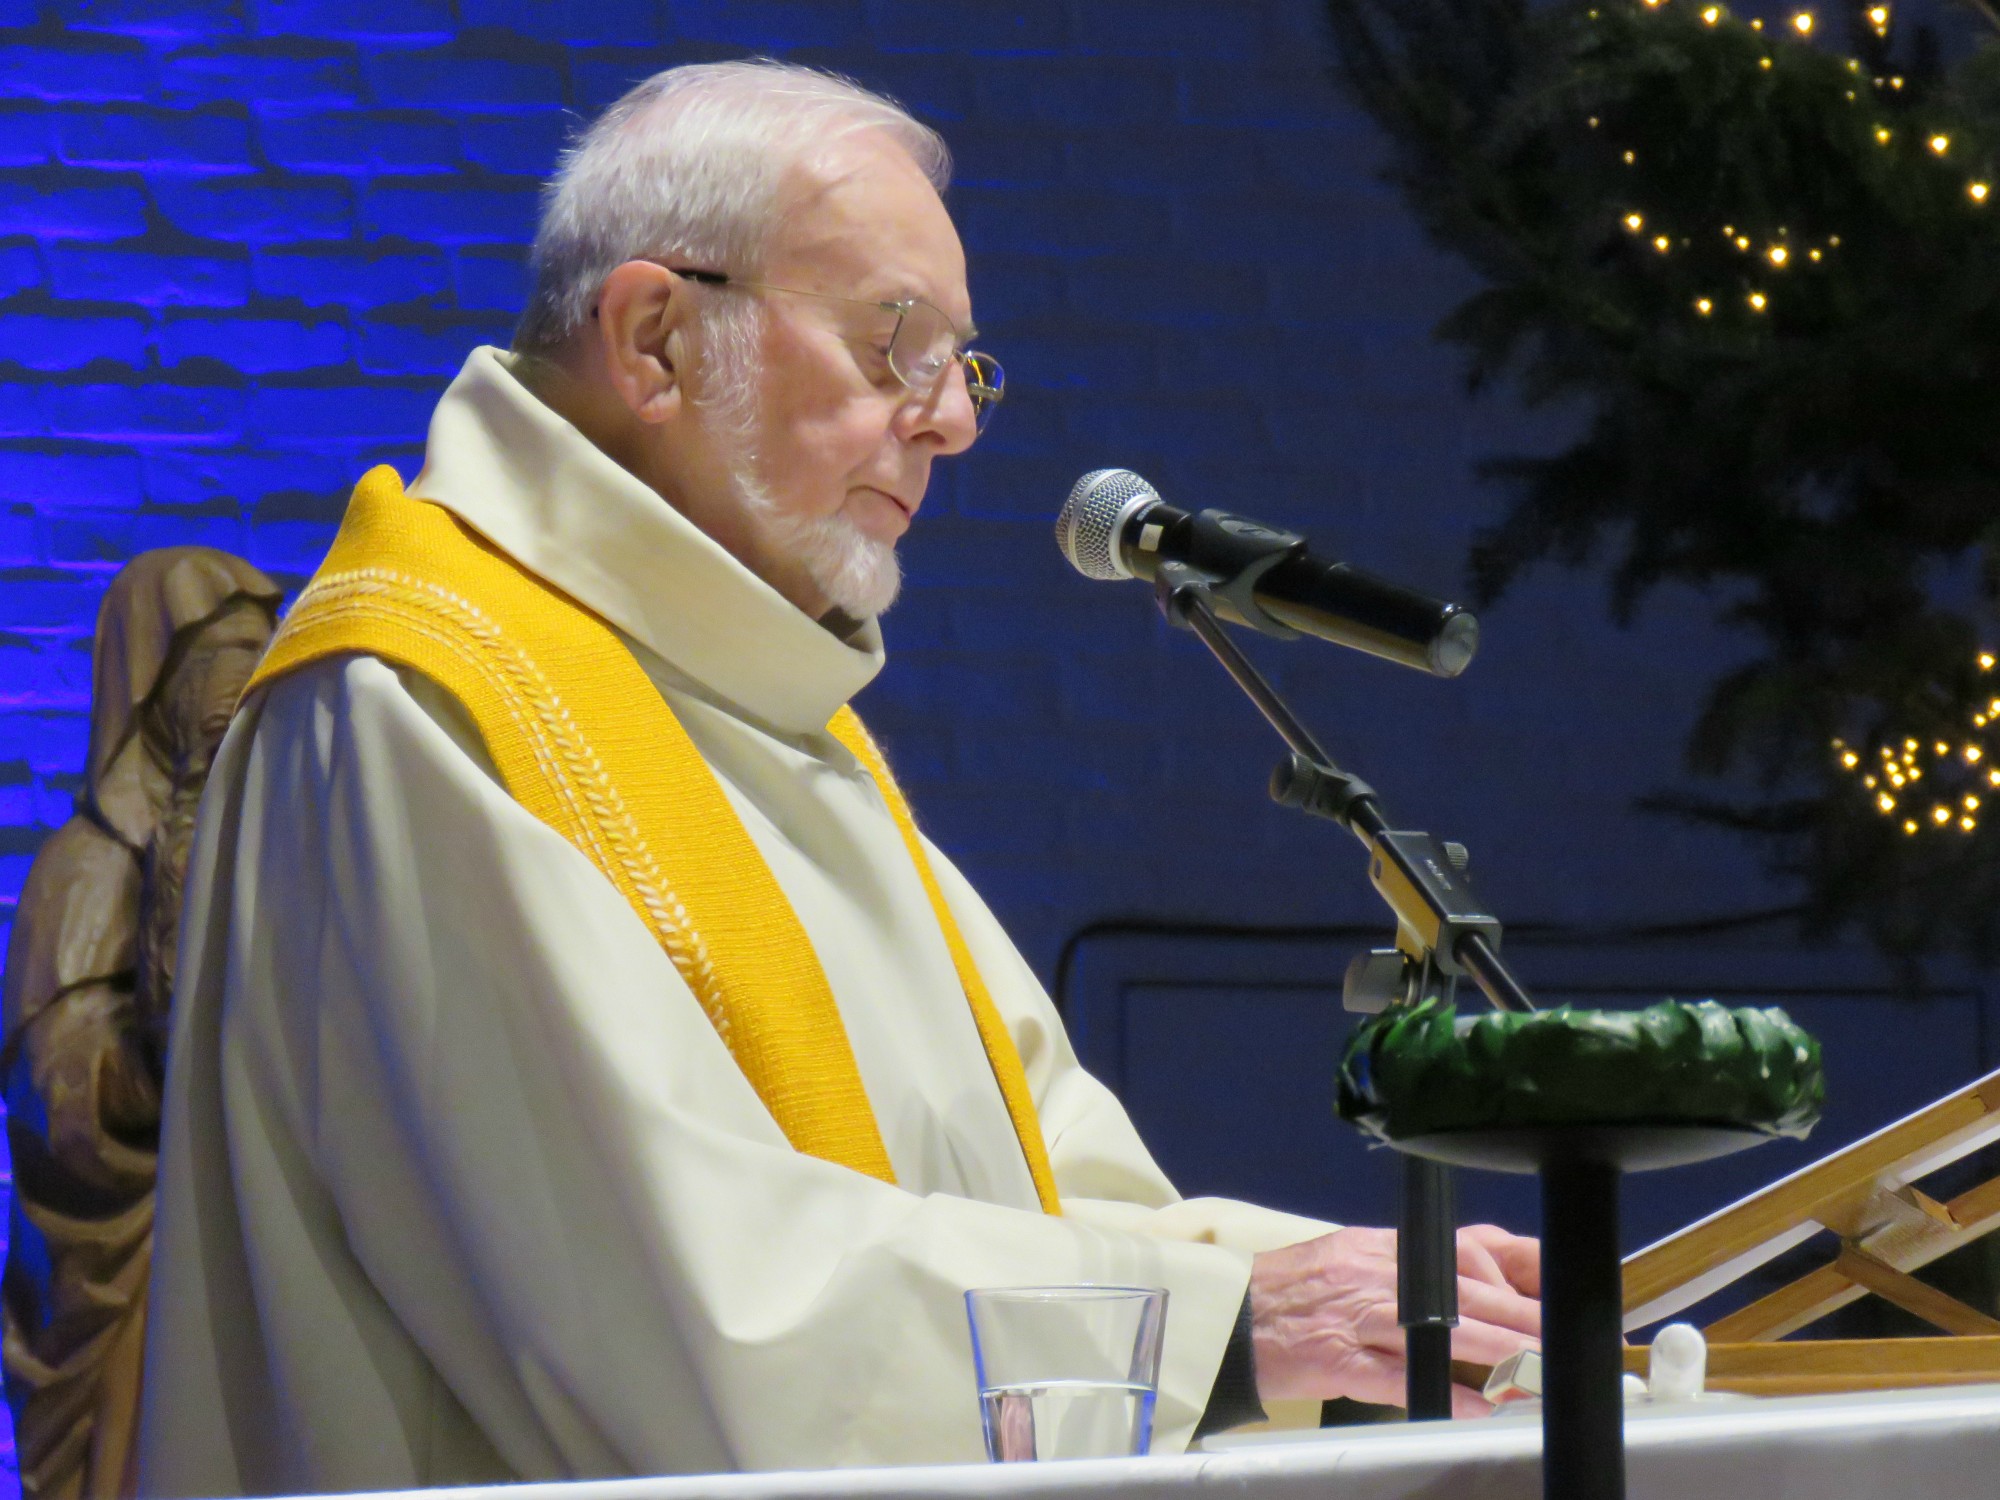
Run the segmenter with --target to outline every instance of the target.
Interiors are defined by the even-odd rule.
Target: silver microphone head
[[[1161,499],[1150,483],[1127,469],[1099,469],[1085,474],[1075,483],[1056,520],[1055,533],[1059,548],[1076,569],[1089,578],[1106,581],[1133,577],[1115,545],[1127,520],[1139,510]]]

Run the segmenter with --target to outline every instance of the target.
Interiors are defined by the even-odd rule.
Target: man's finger
[[[1540,1245],[1538,1240],[1514,1234],[1494,1225],[1485,1224],[1468,1227],[1460,1232],[1461,1243],[1469,1239],[1476,1243],[1492,1257],[1506,1283],[1527,1296],[1540,1296]]]
[[[1458,1280],[1460,1310],[1463,1315],[1534,1337],[1539,1337],[1541,1330],[1541,1303],[1503,1286],[1498,1286],[1461,1276]]]
[[[1493,1365],[1524,1349],[1537,1347],[1539,1341],[1514,1329],[1500,1327],[1475,1319],[1464,1319],[1453,1329],[1451,1348],[1453,1358],[1478,1364]]]
[[[1482,1241],[1468,1232],[1460,1232],[1456,1246],[1457,1273],[1463,1277],[1468,1277],[1494,1285],[1511,1285],[1494,1255]]]
[[[1485,1416],[1493,1410],[1493,1404],[1485,1399],[1483,1395],[1465,1386],[1454,1384],[1451,1389],[1454,1418],[1468,1418]]]

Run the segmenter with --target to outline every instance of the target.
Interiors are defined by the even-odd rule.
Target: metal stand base
[[[1603,1162],[1553,1160],[1542,1168],[1543,1214],[1542,1260],[1544,1476],[1544,1500],[1624,1500],[1621,1297],[1618,1215],[1619,1168]]]

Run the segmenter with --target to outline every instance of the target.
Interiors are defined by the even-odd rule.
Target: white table
[[[1178,1457],[1035,1464],[823,1471],[587,1482],[421,1492],[431,1500],[818,1500],[970,1500],[974,1497],[1030,1497],[1040,1500],[1386,1500],[1540,1500],[1539,1425],[1532,1418],[1501,1417],[1448,1424],[1400,1425],[1222,1438],[1208,1451]],[[1796,1398],[1637,1411],[1627,1417],[1629,1500],[1993,1500],[2000,1495],[2000,1389],[1999,1385],[1881,1395]]]

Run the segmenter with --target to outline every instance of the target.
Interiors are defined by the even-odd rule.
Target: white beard
[[[734,478],[740,499],[778,553],[801,567],[830,604],[858,621],[886,613],[899,595],[902,571],[893,545],[868,536],[844,511],[812,519],[787,514],[746,466],[738,466]]]

